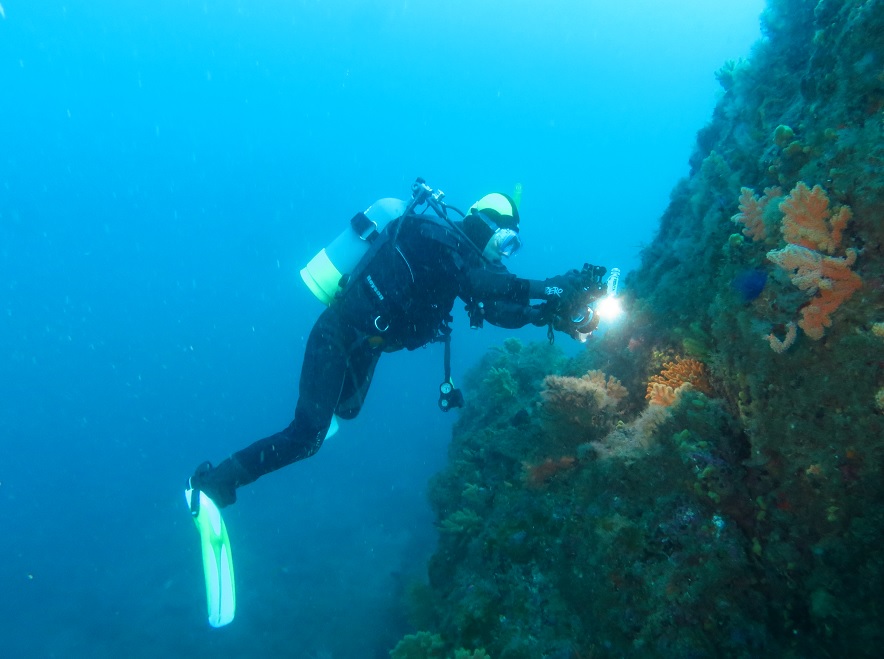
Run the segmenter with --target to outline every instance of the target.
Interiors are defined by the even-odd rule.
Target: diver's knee
[[[359,413],[361,408],[351,408],[340,408],[335,410],[335,415],[342,419],[347,420],[351,420],[357,417]]]

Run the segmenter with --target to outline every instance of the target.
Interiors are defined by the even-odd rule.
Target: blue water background
[[[7,657],[227,656],[380,657],[408,627],[399,608],[404,583],[422,574],[435,534],[425,494],[427,480],[445,461],[452,420],[435,407],[442,362],[440,346],[383,359],[364,412],[312,458],[244,488],[226,515],[236,558],[239,609],[235,623],[219,631],[207,627],[197,535],[183,505],[182,485],[197,463],[226,455],[289,424],[304,343],[320,305],[299,281],[298,271],[353,215],[379,197],[406,195],[415,176],[423,176],[462,208],[487,192],[523,184],[523,251],[509,265],[521,275],[542,278],[586,262],[631,269],[651,235],[720,91],[713,72],[729,59],[747,55],[757,37],[762,0],[693,0],[672,4],[647,0],[526,2],[521,0],[377,1],[2,0],[7,18],[0,20],[0,597],[0,655]],[[458,308],[454,346],[454,377],[507,336],[544,340],[544,330],[470,332]]]

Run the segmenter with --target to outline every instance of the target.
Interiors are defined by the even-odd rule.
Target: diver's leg
[[[359,337],[334,308],[328,308],[318,319],[309,336],[301,373],[299,397],[293,422],[284,430],[261,440],[234,454],[231,459],[238,464],[236,486],[245,485],[265,474],[312,455],[319,449],[327,431],[340,396],[349,361],[349,353]]]
[[[367,342],[352,352],[338,403],[334,414],[343,419],[352,419],[356,417],[361,409],[372,381],[373,375],[381,353],[380,348],[372,347]]]

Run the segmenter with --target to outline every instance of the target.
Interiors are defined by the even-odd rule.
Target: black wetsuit
[[[516,328],[529,324],[542,326],[548,323],[544,305],[531,305],[531,299],[539,299],[544,283],[517,278],[501,264],[487,262],[463,232],[436,217],[411,215],[391,222],[381,235],[372,255],[358,266],[340,298],[322,313],[309,335],[300,380],[300,393],[293,422],[284,430],[252,444],[218,467],[234,478],[236,487],[252,482],[260,476],[310,456],[320,448],[334,414],[344,419],[353,419],[361,409],[380,354],[405,348],[412,350],[432,342],[449,319],[456,298],[461,298],[469,308],[477,309],[482,302],[484,320],[501,327]]]

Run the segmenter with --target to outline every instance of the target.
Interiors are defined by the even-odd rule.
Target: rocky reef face
[[[628,319],[590,342],[585,353],[567,360],[554,347],[510,342],[488,354],[467,382],[470,404],[457,424],[448,467],[433,481],[430,497],[439,520],[440,544],[429,565],[429,583],[413,589],[414,623],[423,632],[402,639],[392,657],[576,658],[581,657],[878,657],[884,636],[880,607],[884,593],[884,260],[884,0],[771,0],[763,16],[764,37],[747,61],[728,63],[718,74],[725,93],[698,139],[690,177],[678,184],[640,268],[626,279]]]

